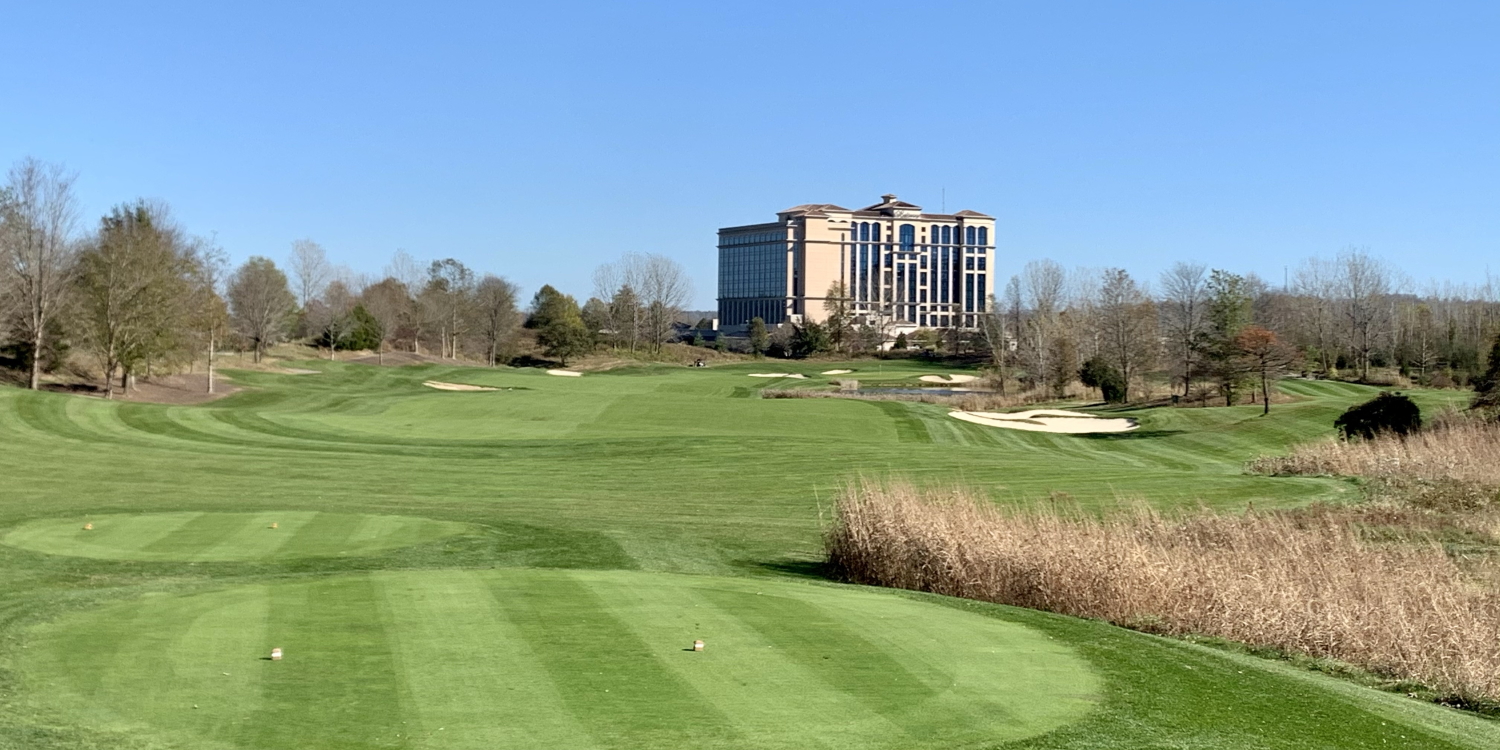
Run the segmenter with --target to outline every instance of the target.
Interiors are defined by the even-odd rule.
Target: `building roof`
[[[953,215],[957,217],[967,217],[980,218],[993,219],[994,217],[981,213],[970,210],[961,210]]]
[[[884,194],[881,202],[865,208],[861,211],[878,211],[886,209],[899,209],[920,211],[921,207],[907,202],[898,200],[896,195],[892,194]]]
[[[849,209],[833,204],[803,204],[778,212],[778,214],[792,214],[825,215],[828,211],[848,213]]]

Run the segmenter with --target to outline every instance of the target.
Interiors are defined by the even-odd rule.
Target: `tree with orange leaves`
[[[1274,331],[1255,325],[1250,325],[1242,329],[1233,339],[1233,347],[1243,372],[1256,375],[1260,380],[1262,399],[1264,407],[1263,414],[1268,414],[1270,409],[1269,384],[1285,373],[1298,358],[1296,349],[1281,341]]]

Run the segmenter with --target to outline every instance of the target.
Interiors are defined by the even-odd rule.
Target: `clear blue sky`
[[[91,221],[115,203],[139,197],[164,198],[191,232],[216,235],[236,261],[257,253],[283,262],[294,239],[315,238],[340,262],[374,272],[400,247],[423,259],[451,257],[534,289],[544,282],[587,296],[591,268],[626,251],[659,252],[683,262],[697,282],[696,305],[709,308],[716,293],[716,227],[770,220],[776,210],[807,201],[862,206],[888,191],[927,207],[969,208],[997,216],[1001,276],[1040,256],[1084,266],[1120,265],[1148,280],[1179,258],[1279,279],[1283,265],[1352,245],[1368,248],[1417,279],[1475,280],[1500,266],[1500,3],[1260,2],[898,3],[854,2],[341,3],[147,4],[10,3],[0,24],[0,163],[31,155],[78,170],[83,207]]]

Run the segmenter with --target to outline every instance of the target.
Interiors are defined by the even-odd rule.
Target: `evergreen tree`
[[[791,342],[791,355],[798,358],[804,358],[813,354],[829,351],[832,345],[827,329],[823,326],[813,321],[809,321],[802,325],[795,327]]]
[[[1096,388],[1100,390],[1105,401],[1112,403],[1123,403],[1126,398],[1125,380],[1122,374],[1115,367],[1099,356],[1095,356],[1086,361],[1079,372],[1080,381],[1087,387]]]
[[[361,304],[357,304],[349,314],[349,324],[341,342],[338,343],[339,348],[355,351],[364,350],[378,350],[385,336],[382,324]]]
[[[556,357],[565,367],[570,358],[587,353],[592,350],[594,343],[592,335],[584,323],[580,309],[574,297],[563,294],[548,284],[538,291],[533,300],[531,316],[526,326],[536,330],[538,342],[549,357]]]
[[[1475,396],[1472,404],[1473,408],[1478,409],[1500,410],[1500,333],[1497,333],[1490,349],[1485,373],[1475,381]]]
[[[1236,338],[1251,321],[1252,303],[1246,279],[1242,276],[1216,269],[1211,272],[1208,287],[1209,300],[1208,309],[1209,330],[1204,342],[1204,357],[1212,378],[1217,382],[1220,392],[1225,398],[1225,405],[1233,405],[1235,396],[1246,382],[1246,373],[1239,365]]]
[[[758,357],[763,355],[769,347],[770,339],[766,326],[762,318],[756,316],[750,321],[749,330],[749,343],[753,354]]]

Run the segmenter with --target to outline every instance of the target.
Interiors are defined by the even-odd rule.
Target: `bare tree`
[[[1157,314],[1150,298],[1131,276],[1122,269],[1108,269],[1104,273],[1097,301],[1095,322],[1100,338],[1101,353],[1118,369],[1124,380],[1123,399],[1128,402],[1131,382],[1147,370],[1154,362],[1157,346]]]
[[[1290,286],[1295,299],[1295,329],[1302,345],[1307,349],[1314,352],[1323,373],[1328,374],[1333,368],[1332,352],[1336,345],[1336,274],[1333,267],[1322,259],[1313,258],[1305,261],[1299,266]]]
[[[427,273],[418,261],[404,250],[398,249],[384,271],[387,278],[394,279],[404,287],[407,294],[407,303],[400,309],[398,326],[410,333],[412,340],[412,353],[421,354],[421,340],[429,322],[437,316],[431,308],[431,296],[425,294],[428,278]]]
[[[644,313],[641,329],[653,353],[658,353],[671,336],[674,323],[692,294],[691,285],[682,266],[667,257],[655,254],[627,254],[620,263],[620,273],[625,282],[635,290]]]
[[[191,316],[206,351],[207,393],[215,393],[216,359],[217,349],[228,331],[229,322],[228,307],[221,293],[227,272],[228,262],[227,254],[211,240],[200,239],[195,242],[192,285]]]
[[[63,305],[70,286],[77,249],[73,240],[77,222],[77,210],[73,187],[76,177],[61,166],[26,158],[11,168],[0,204],[0,261],[8,278],[9,296],[18,313],[19,335],[28,344],[30,353],[29,388],[39,389],[42,354],[48,342],[49,326]]]
[[[427,284],[419,298],[424,311],[439,328],[442,358],[458,358],[458,341],[469,329],[471,322],[471,313],[475,283],[474,273],[460,262],[451,258],[433,262],[429,267]]]
[[[341,279],[334,279],[325,286],[321,294],[304,305],[308,329],[313,335],[315,343],[327,343],[330,353],[330,360],[336,359],[336,349],[354,326],[352,315],[357,300],[348,283]]]
[[[837,352],[845,352],[853,333],[854,316],[852,298],[843,282],[835,280],[826,290],[823,306],[826,315],[825,324],[833,350]]]
[[[309,303],[321,296],[325,287],[334,277],[334,270],[328,262],[324,248],[312,239],[302,239],[294,242],[289,267],[296,282],[297,300],[298,306],[305,309]]]
[[[1345,320],[1349,327],[1351,348],[1356,356],[1361,380],[1367,380],[1371,354],[1378,344],[1388,325],[1389,307],[1387,298],[1391,292],[1392,275],[1390,269],[1382,262],[1360,249],[1350,248],[1340,253],[1337,260],[1338,274],[1337,280]]]
[[[254,256],[238,268],[230,278],[227,291],[232,323],[241,334],[251,341],[254,349],[254,362],[260,362],[266,350],[281,340],[286,333],[296,305],[296,299],[290,290],[285,274],[268,258]]]
[[[1192,382],[1198,366],[1198,359],[1203,347],[1207,326],[1208,297],[1206,268],[1203,264],[1179,262],[1162,275],[1162,293],[1160,307],[1163,332],[1175,358],[1178,372],[1173,375],[1182,383],[1184,399],[1190,394]]]
[[[1011,330],[1009,326],[1010,320],[1008,308],[992,295],[985,312],[979,316],[981,332],[990,355],[991,365],[996,371],[997,390],[1002,397],[1006,394],[1006,382],[1008,378],[1008,366],[1011,359],[1010,347],[1013,339]]]
[[[1026,310],[1027,320],[1016,330],[1019,342],[1018,352],[1032,382],[1039,386],[1047,381],[1053,339],[1060,334],[1059,316],[1066,302],[1067,275],[1064,269],[1054,261],[1043,259],[1027,263],[1022,272],[1012,283],[1013,304],[1017,299]]]
[[[521,322],[521,316],[516,304],[519,289],[514,284],[502,278],[487,274],[476,286],[474,297],[474,307],[478,323],[478,332],[485,348],[488,366],[497,366],[501,350],[515,333]]]

